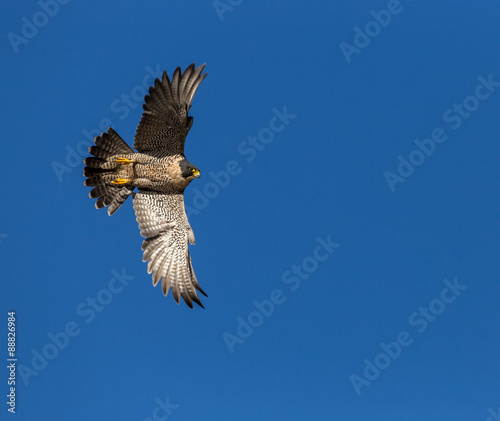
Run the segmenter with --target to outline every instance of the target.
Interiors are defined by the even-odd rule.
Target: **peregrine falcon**
[[[205,64],[196,68],[192,63],[183,73],[177,67],[171,81],[165,71],[161,80],[156,79],[145,98],[144,111],[134,137],[134,147],[137,153],[111,128],[94,139],[95,146],[88,148],[91,155],[84,160],[85,185],[93,188],[89,194],[90,198],[97,198],[95,205],[98,209],[108,206],[108,214],[112,215],[132,193],[134,208],[141,235],[146,238],[143,242],[143,262],[148,260],[147,271],[151,273],[154,287],[161,280],[162,292],[166,296],[170,288],[176,303],[182,297],[189,307],[193,307],[193,301],[203,307],[196,290],[207,296],[200,286],[195,275],[187,243],[195,244],[195,238],[184,208],[184,191],[191,181],[200,177],[200,169],[189,162],[184,155],[185,139],[193,123],[193,118],[188,115],[193,98],[201,82],[208,74],[202,74]],[[139,192],[133,194],[135,187]]]

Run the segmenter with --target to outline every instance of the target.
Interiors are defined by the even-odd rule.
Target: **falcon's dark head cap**
[[[185,159],[179,162],[179,163],[181,170],[182,176],[187,179],[189,178],[193,179],[196,178],[200,178],[201,174],[199,168],[192,164],[188,161]]]

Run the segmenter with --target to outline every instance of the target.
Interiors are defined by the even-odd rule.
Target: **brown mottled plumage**
[[[160,279],[164,296],[171,289],[177,304],[182,297],[191,309],[193,301],[203,307],[198,297],[196,290],[206,295],[199,285],[195,276],[187,243],[195,244],[195,239],[184,209],[184,190],[193,179],[200,176],[199,169],[187,161],[184,155],[184,142],[194,120],[188,114],[194,96],[201,82],[207,74],[201,74],[205,65],[196,68],[193,63],[181,74],[180,68],[175,69],[171,82],[165,71],[161,80],[156,79],[145,98],[144,111],[134,138],[134,147],[137,153],[112,129],[95,138],[95,145],[88,149],[92,156],[85,159],[84,174],[87,178],[84,184],[93,188],[88,196],[97,198],[96,208],[108,207],[108,214],[112,215],[138,187],[138,192],[133,194],[133,204],[141,234],[145,239],[143,243],[143,261],[149,260],[147,268],[153,279],[153,285],[157,285]]]

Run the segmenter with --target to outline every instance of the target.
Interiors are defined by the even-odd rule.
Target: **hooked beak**
[[[200,178],[201,176],[200,171],[197,171],[192,174],[197,178]]]

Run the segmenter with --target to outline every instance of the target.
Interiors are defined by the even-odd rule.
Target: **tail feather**
[[[128,197],[133,191],[135,189],[132,187],[126,186],[120,188],[118,193],[115,195],[113,200],[108,209],[108,214],[111,215],[123,204]]]
[[[117,155],[127,155],[135,153],[120,136],[110,127],[107,133],[103,133],[94,140],[95,146],[90,147],[89,151],[92,156],[85,158],[84,163],[86,166],[84,169],[84,176],[88,178],[85,180],[84,185],[94,187],[89,194],[89,198],[97,198],[95,206],[99,209],[108,206],[108,214],[111,215],[121,206],[132,192],[134,188],[129,186],[112,185],[111,182],[117,178],[117,172],[122,166],[114,160],[108,161],[108,158]]]
[[[114,186],[107,186],[102,184],[95,187],[90,191],[89,196],[91,198],[98,198],[102,196],[105,196],[110,193],[113,192],[116,187]]]
[[[134,153],[133,149],[110,127],[107,133],[102,133],[102,135],[95,138],[94,142],[97,147],[102,150],[109,152],[109,156],[120,154],[125,154]]]

